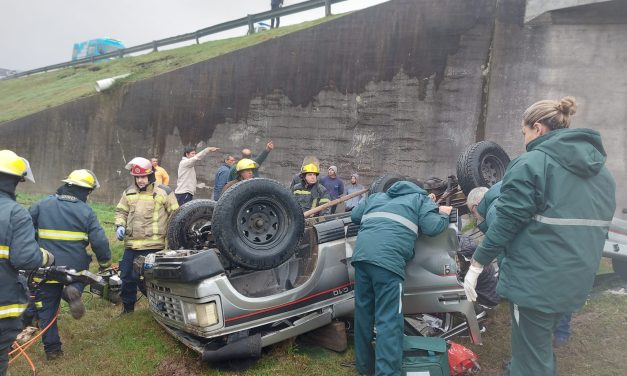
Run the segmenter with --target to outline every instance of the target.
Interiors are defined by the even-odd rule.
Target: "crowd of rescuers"
[[[604,164],[606,157],[599,132],[584,128],[570,129],[570,120],[576,109],[575,98],[565,97],[559,101],[545,100],[536,102],[525,111],[521,126],[526,152],[511,163],[501,183],[489,189],[481,188],[468,194],[467,207],[478,220],[485,237],[479,246],[468,244],[470,264],[464,280],[464,289],[469,301],[481,300],[483,274],[490,274],[491,261],[497,258],[500,269],[495,295],[493,282],[487,297],[496,305],[499,297],[507,297],[511,309],[512,357],[503,376],[556,375],[555,358],[552,349],[568,340],[570,315],[583,305],[591,288],[615,207],[615,183]],[[9,150],[0,150],[0,286],[0,376],[6,373],[11,345],[24,325],[38,316],[40,327],[54,321],[61,299],[69,302],[71,316],[79,320],[86,311],[80,299],[85,285],[75,283],[67,286],[51,281],[39,285],[30,302],[20,270],[31,270],[56,264],[79,270],[87,270],[92,259],[85,249],[90,245],[102,270],[110,266],[111,254],[108,240],[94,212],[87,203],[87,196],[100,185],[93,171],[81,169],[70,172],[55,193],[35,203],[28,211],[16,202],[15,190],[19,182],[34,180],[28,161]],[[452,207],[436,205],[434,195],[409,182],[401,181],[393,184],[386,192],[357,196],[344,204],[353,222],[360,225],[352,261],[355,271],[355,347],[357,371],[361,374],[391,375],[400,373],[403,333],[401,302],[405,263],[412,257],[416,238],[421,233],[434,236],[446,228]],[[132,268],[134,259],[166,248],[166,221],[174,211],[193,198],[197,186],[195,163],[220,149],[209,146],[198,152],[187,147],[179,164],[177,185],[174,191],[168,186],[169,177],[157,159],[133,158],[126,166],[132,178],[130,186],[124,190],[115,211],[116,238],[124,243],[124,253],[120,265],[122,314],[133,313],[138,289],[145,293],[145,288]],[[340,196],[362,190],[357,174],[351,174],[350,183],[345,186],[335,165],[330,165],[325,176],[320,179],[320,163],[316,157],[306,157],[289,187],[304,211],[323,205]],[[240,161],[228,154],[217,172],[214,200],[238,183],[258,176],[258,169],[275,147],[270,140],[258,157],[249,149],[242,149]],[[42,337],[46,358],[50,360],[63,356],[58,330],[54,322]],[[377,333],[386,333],[373,348],[375,328]],[[318,216],[336,212],[329,205]],[[541,213],[537,206],[537,199],[545,204]],[[569,269],[556,269],[555,265],[569,265]],[[564,194],[563,186],[574,187]]]

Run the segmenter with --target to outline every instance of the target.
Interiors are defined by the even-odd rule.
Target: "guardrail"
[[[109,53],[71,61],[56,64],[21,72],[3,78],[8,79],[20,77],[42,72],[64,68],[77,65],[90,64],[102,59],[113,58],[121,58],[125,55],[151,50],[157,52],[159,47],[195,40],[197,45],[200,43],[199,39],[206,36],[233,29],[244,26],[248,26],[248,34],[254,34],[254,24],[257,22],[277,17],[285,16],[322,7],[325,6],[325,16],[331,15],[331,5],[337,3],[342,2],[347,0],[310,0],[277,9],[255,14],[250,14],[245,17],[212,26],[189,33],[184,34],[150,42],[132,47],[122,49]]]

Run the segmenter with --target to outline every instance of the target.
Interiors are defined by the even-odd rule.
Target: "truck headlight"
[[[211,326],[217,324],[219,321],[216,302],[212,300],[212,302],[201,304],[185,303],[185,311],[187,320],[186,321],[190,324],[197,326],[204,327]]]

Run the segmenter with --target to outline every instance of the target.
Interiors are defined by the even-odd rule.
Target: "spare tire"
[[[497,143],[490,141],[481,141],[467,147],[460,155],[457,162],[457,176],[459,184],[466,196],[473,188],[482,186],[489,187],[502,180],[510,160],[509,156]]]
[[[168,248],[173,250],[182,249],[191,249],[198,250],[202,249],[215,248],[215,243],[212,231],[212,217],[216,201],[205,199],[197,199],[186,203],[171,215],[168,223],[167,234]]]
[[[276,181],[262,178],[256,178],[239,182],[222,194],[214,209],[212,221],[212,227],[217,246],[221,253],[231,261],[245,268],[256,270],[271,269],[287,261],[295,252],[304,234],[304,216],[300,206],[289,190]]]

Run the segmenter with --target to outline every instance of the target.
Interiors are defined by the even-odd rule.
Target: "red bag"
[[[480,367],[477,361],[478,359],[477,355],[469,349],[457,343],[449,341],[448,355],[450,372],[451,376],[467,376],[476,375],[480,372]]]

